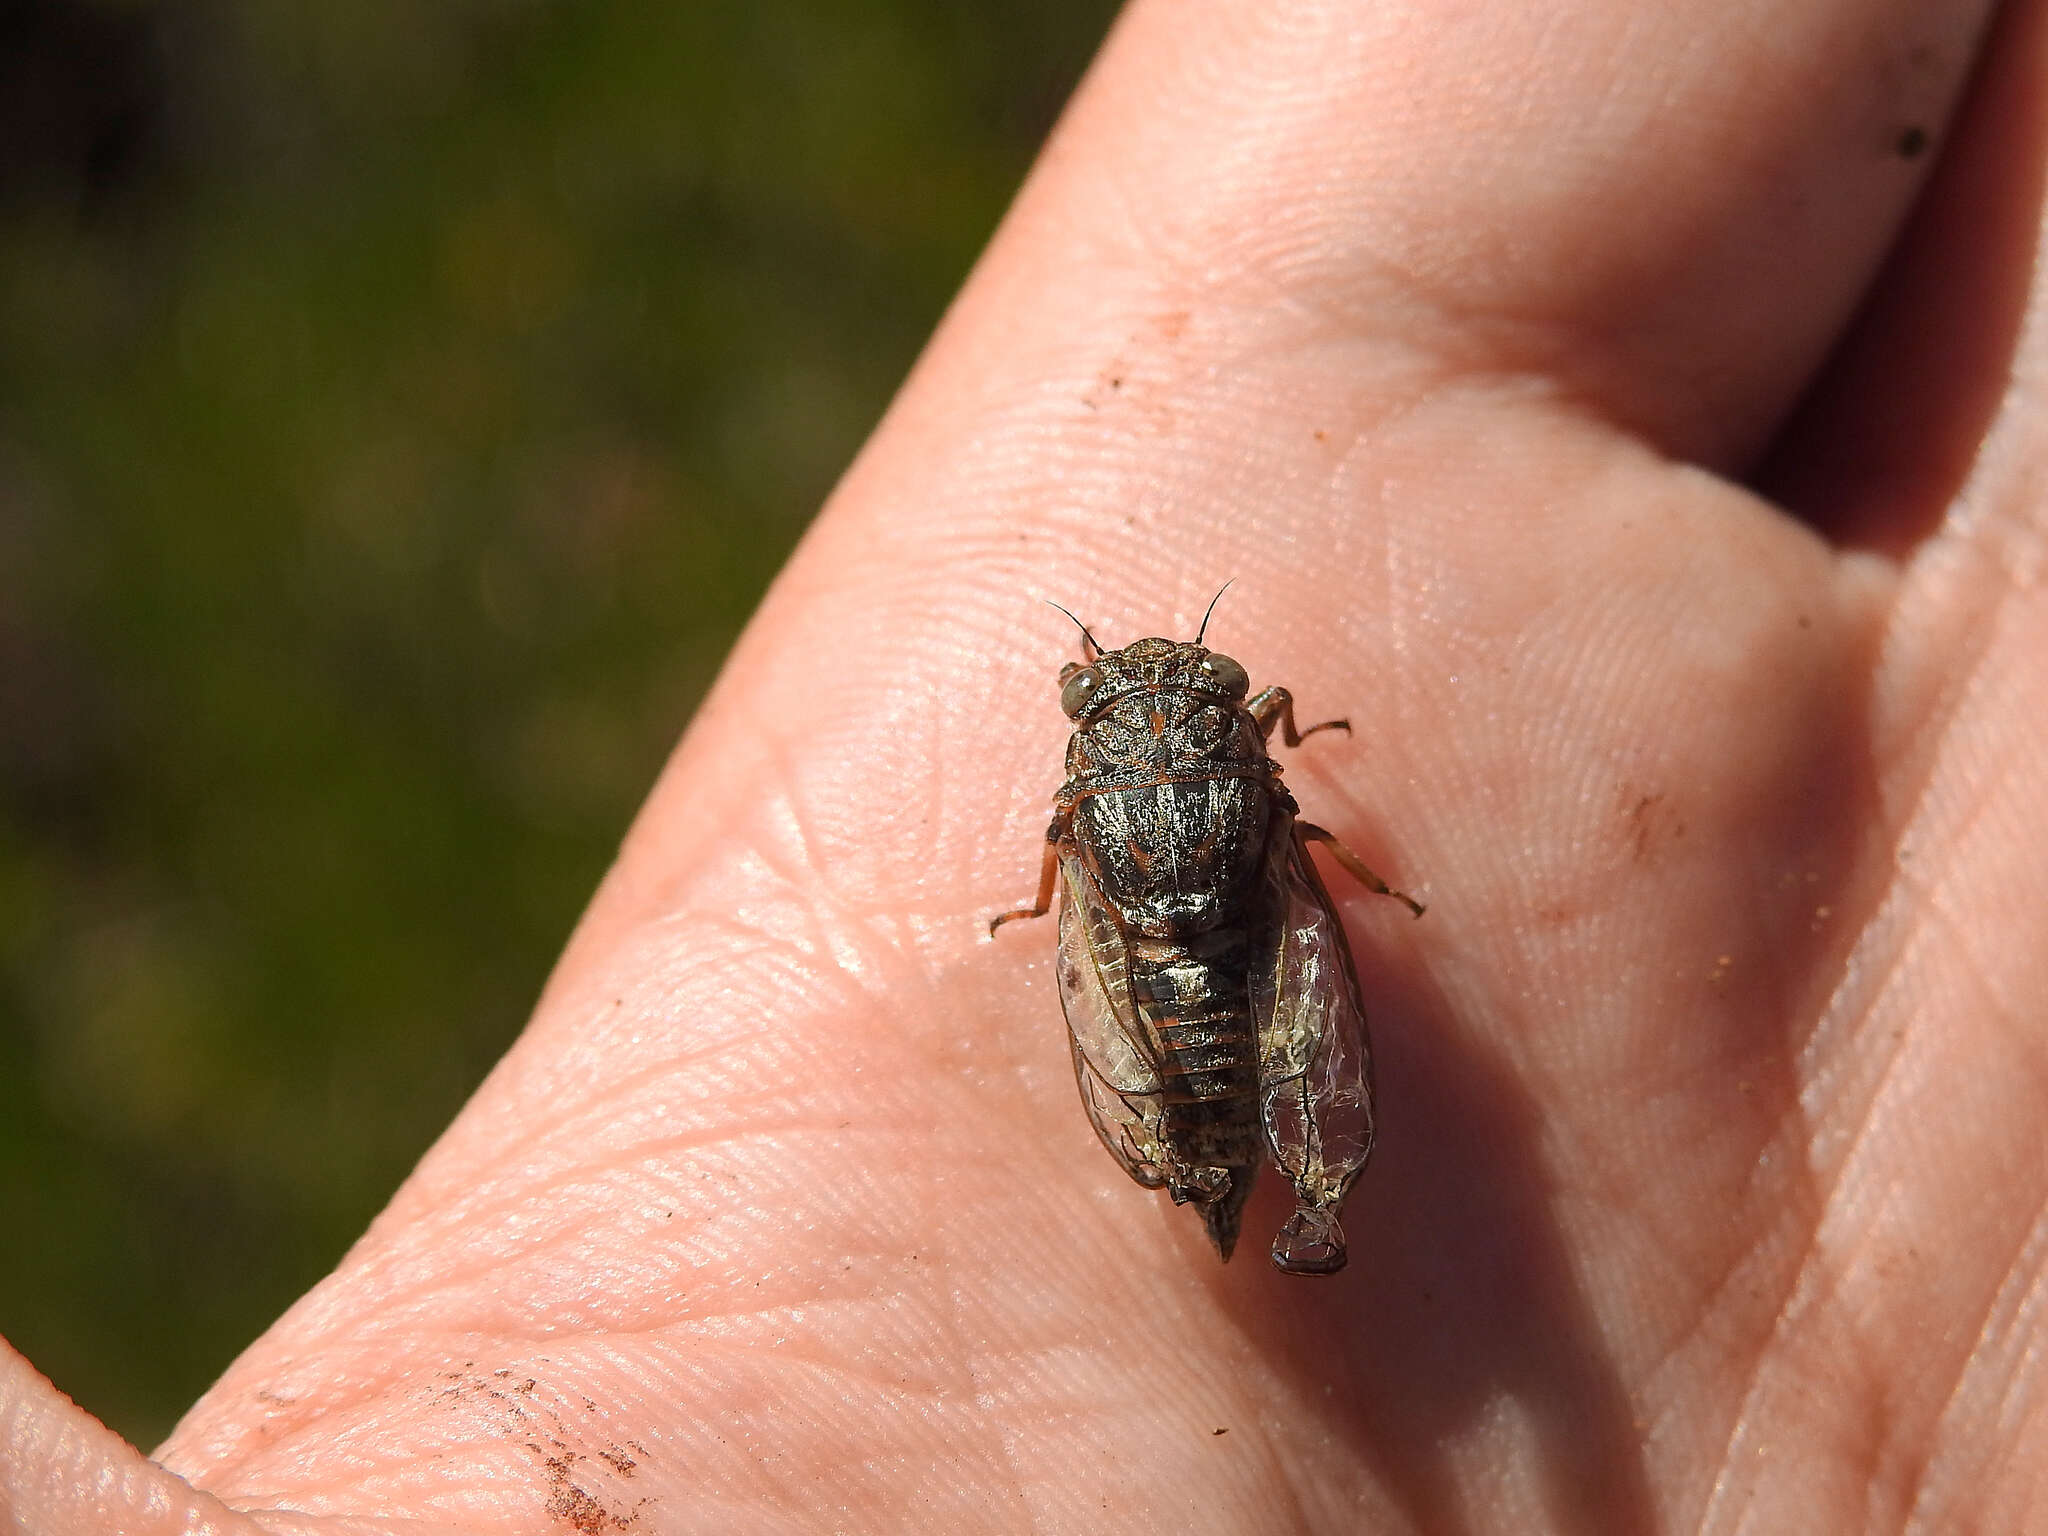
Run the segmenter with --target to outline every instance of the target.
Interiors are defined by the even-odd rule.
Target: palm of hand
[[[1750,109],[1721,139],[1784,158],[1664,186],[1647,150],[1583,146],[1565,170],[1656,200],[1631,228],[1587,213],[1584,189],[1525,176],[1532,255],[1444,257],[1464,209],[1419,236],[1395,217],[1412,194],[1355,133],[1391,70],[1309,16],[1278,32],[1237,16],[1236,119],[1204,98],[1177,12],[1141,6],[929,360],[769,605],[652,801],[522,1042],[348,1261],[227,1374],[162,1454],[232,1506],[488,1529],[1699,1529],[2019,1528],[2035,1496],[2019,1451],[2040,1444],[2044,1167],[2039,908],[2040,533],[2029,477],[2048,425],[2016,388],[1973,459],[2020,305],[2024,250],[1983,206],[2033,206],[2025,64],[1985,71],[1944,179],[1836,376],[1790,428],[1783,416],[1901,218],[1911,181],[1830,184],[1846,109],[1796,70],[1674,87]],[[1347,1211],[1354,1266],[1334,1283],[1283,1280],[1255,1256],[1286,1208],[1277,1188],[1254,1198],[1238,1263],[1219,1269],[1192,1219],[1120,1180],[1072,1103],[1044,927],[981,937],[986,916],[1026,893],[1061,736],[1052,683],[1065,623],[1027,603],[1041,589],[1083,605],[1106,642],[1181,630],[1224,574],[1240,578],[1212,630],[1254,675],[1359,728],[1288,754],[1296,798],[1433,909],[1421,925],[1334,882],[1360,953],[1380,1068],[1382,1143]],[[1769,481],[1828,520],[1838,544],[1686,461],[1741,465],[1775,436]],[[1416,271],[1513,272],[1518,288],[1415,299]],[[1890,38],[1912,28],[1841,0],[1801,24]],[[1774,224],[1789,186],[1820,232],[1790,256]],[[1071,295],[1057,287],[1077,229],[1105,242]],[[1283,122],[1247,120],[1268,77],[1305,103]],[[1169,259],[1254,228],[1216,275]],[[1934,341],[1925,318],[1966,262],[1976,277]],[[1158,237],[1139,254],[1101,234],[1111,207]],[[1225,144],[1272,176],[1214,172]]]

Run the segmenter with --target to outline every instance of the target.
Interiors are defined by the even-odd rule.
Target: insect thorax
[[[1245,710],[1210,693],[1167,684],[1128,690],[1079,722],[1068,751],[1069,779],[1060,798],[1071,810],[1070,834],[1103,894],[1136,932],[1159,937],[1205,932],[1236,920],[1258,877],[1278,804],[1284,800],[1257,724]]]

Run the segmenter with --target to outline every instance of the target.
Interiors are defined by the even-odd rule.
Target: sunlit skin
[[[769,598],[648,802],[521,1040],[341,1267],[240,1358],[147,1465],[10,1359],[0,1505],[18,1531],[481,1531],[2018,1531],[2048,1528],[2048,1140],[2048,317],[2031,273],[2048,118],[2048,21],[2035,0],[1996,19],[1981,0],[1572,0],[1540,5],[1139,0],[912,379]],[[1032,887],[1066,726],[1049,685],[1082,612],[1105,644],[1188,633],[1228,577],[1207,641],[1293,691],[1305,720],[1350,719],[1285,755],[1294,795],[1429,917],[1331,881],[1357,951],[1378,1060],[1380,1145],[1345,1211],[1352,1265],[1328,1282],[1278,1276],[1256,1252],[1220,1266],[1196,1226],[1103,1158],[1074,1102],[1046,924],[986,925]],[[1271,1232],[1287,1209],[1273,1180],[1246,1217]]]

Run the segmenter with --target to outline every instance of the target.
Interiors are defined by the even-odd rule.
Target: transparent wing
[[[1059,989],[1069,1031],[1077,1082],[1085,1109],[1101,1141],[1134,1180],[1150,1189],[1164,1184],[1164,1153],[1158,1142],[1161,1081],[1156,1058],[1136,1015],[1128,984],[1128,952],[1115,916],[1073,852],[1066,852],[1060,859],[1061,892],[1058,961]]]
[[[1307,1273],[1332,1272],[1344,1264],[1344,1240],[1337,1219],[1340,1206],[1370,1153],[1375,1129],[1370,1053],[1354,965],[1340,920],[1289,818],[1271,839],[1262,920],[1256,927],[1250,989],[1259,1042],[1263,1129],[1275,1163],[1294,1183],[1299,1207],[1274,1244],[1274,1259],[1281,1267]]]

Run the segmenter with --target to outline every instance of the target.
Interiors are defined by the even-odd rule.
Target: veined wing
[[[1066,851],[1060,858],[1061,892],[1057,978],[1068,1027],[1077,1082],[1086,1111],[1101,1141],[1134,1180],[1149,1189],[1164,1185],[1165,1154],[1158,1141],[1161,1081],[1158,1060],[1138,1019],[1129,986],[1128,950],[1115,916],[1074,852]]]
[[[1342,1236],[1335,1226],[1337,1209],[1370,1154],[1375,1128],[1370,1053],[1354,964],[1344,932],[1326,890],[1289,818],[1275,829],[1267,859],[1263,920],[1256,925],[1250,981],[1259,1044],[1263,1127],[1276,1164],[1294,1183],[1303,1211],[1327,1217],[1335,1247],[1334,1268],[1342,1265]]]

